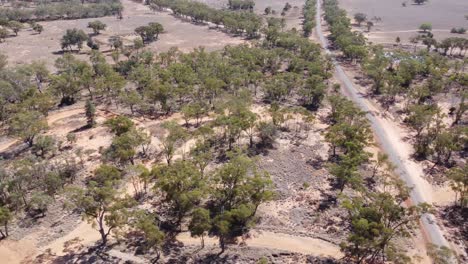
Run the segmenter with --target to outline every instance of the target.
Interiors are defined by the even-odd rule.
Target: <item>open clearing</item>
[[[107,41],[110,36],[122,36],[126,44],[131,44],[135,36],[134,29],[152,22],[158,22],[162,24],[166,32],[160,35],[159,40],[149,44],[144,48],[157,52],[169,50],[172,47],[177,47],[182,51],[190,51],[198,47],[202,46],[209,50],[218,50],[227,45],[235,45],[244,42],[241,38],[232,37],[218,30],[211,29],[207,26],[201,26],[182,21],[174,17],[169,13],[153,12],[147,6],[128,0],[121,0],[124,6],[123,19],[120,20],[115,17],[105,17],[94,19],[64,20],[41,22],[45,29],[39,36],[30,29],[21,31],[18,36],[7,38],[5,42],[0,43],[0,50],[7,55],[10,63],[15,64],[27,63],[36,60],[41,60],[46,61],[48,65],[53,65],[54,60],[61,56],[60,40],[66,30],[74,28],[81,29],[90,34],[92,30],[86,27],[90,21],[99,20],[108,25],[107,29],[96,37],[97,42],[101,43],[101,51],[110,50]],[[78,57],[85,59],[88,57],[86,51],[90,49],[86,47]]]
[[[417,34],[419,26],[424,23],[431,23],[433,27],[434,38],[441,39],[456,36],[464,36],[450,33],[451,28],[468,27],[468,21],[464,17],[468,10],[468,1],[464,0],[432,0],[423,5],[414,5],[412,1],[367,0],[340,0],[340,6],[345,9],[351,18],[356,13],[361,12],[366,14],[368,18],[372,18],[376,16],[382,18],[381,22],[376,23],[370,34],[366,35],[373,43],[395,43],[395,39],[399,36],[403,42],[407,42],[410,37]],[[407,6],[403,7],[401,2],[407,2]],[[362,26],[363,31],[366,26]]]

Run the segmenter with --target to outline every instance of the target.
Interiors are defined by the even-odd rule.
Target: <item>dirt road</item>
[[[312,255],[315,256],[327,256],[337,258],[337,259],[343,256],[338,246],[326,241],[317,238],[294,236],[286,234],[273,232],[262,232],[254,235],[245,241],[247,246],[252,247],[273,249]],[[199,245],[200,243],[200,239],[190,237],[190,233],[182,233],[176,238],[180,241],[186,244]],[[205,245],[218,246],[218,240],[214,238],[205,238]]]
[[[356,103],[363,111],[367,112],[367,116],[373,129],[375,137],[383,150],[388,154],[390,159],[397,167],[396,171],[409,187],[413,187],[411,195],[411,202],[415,204],[424,203],[432,204],[432,187],[423,178],[423,172],[422,167],[411,160],[411,147],[400,138],[401,133],[399,133],[397,125],[392,121],[375,114],[377,109],[366,99],[360,93],[336,60],[333,60],[335,68],[335,77],[342,82],[342,90],[343,94]],[[421,218],[423,231],[431,242],[437,245],[451,247],[444,237],[441,229],[436,222],[435,216],[431,214],[426,214]],[[328,48],[327,41],[323,33],[322,26],[322,19],[321,0],[317,1],[316,23],[316,31],[321,44],[327,55],[333,55]]]
[[[47,120],[49,127],[53,125],[53,123],[71,116],[79,114],[84,113],[84,105],[82,104],[78,104],[72,107],[50,113],[47,117]],[[15,144],[19,142],[19,140],[14,138],[7,138],[1,142],[0,143],[0,153],[6,150]]]

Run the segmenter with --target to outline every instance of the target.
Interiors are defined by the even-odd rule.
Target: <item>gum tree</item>
[[[88,28],[91,28],[93,31],[95,35],[99,35],[101,31],[106,29],[107,25],[100,21],[101,20],[97,20],[88,23]]]
[[[15,114],[10,120],[9,125],[9,133],[19,138],[25,142],[31,147],[33,146],[34,140],[37,135],[48,128],[47,122],[44,116],[40,113],[36,111],[27,111],[21,112]]]
[[[358,26],[362,26],[360,25],[367,20],[367,15],[363,13],[356,13],[354,16],[355,21],[358,23]]]
[[[116,182],[111,180],[110,181],[106,181],[101,185],[94,181],[91,181],[86,189],[78,187],[69,187],[66,192],[68,197],[68,206],[82,213],[83,218],[97,226],[98,231],[101,237],[101,245],[103,246],[107,244],[109,235],[112,231],[116,231],[128,224],[129,210],[133,205],[134,201],[129,196],[122,197],[121,193],[115,188]]]

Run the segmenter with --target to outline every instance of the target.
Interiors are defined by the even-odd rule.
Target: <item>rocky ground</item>
[[[261,220],[256,229],[320,238],[338,244],[345,234],[343,219],[345,212],[336,202],[336,191],[331,188],[332,176],[327,172],[328,147],[321,135],[323,124],[316,124],[300,141],[290,133],[283,132],[271,150],[259,160],[259,167],[269,172],[276,187],[277,195],[275,200],[260,207]]]

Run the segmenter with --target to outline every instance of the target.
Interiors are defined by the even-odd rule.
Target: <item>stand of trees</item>
[[[170,9],[177,16],[184,18],[188,18],[197,23],[210,22],[216,24],[217,26],[222,25],[227,32],[234,34],[243,34],[251,38],[259,36],[259,31],[263,25],[263,21],[261,17],[252,12],[240,11],[228,11],[215,9],[203,3],[180,0],[150,0],[150,6],[155,10]]]
[[[83,47],[83,43],[88,40],[88,36],[83,30],[79,30],[75,28],[73,29],[67,29],[66,33],[64,35],[61,40],[61,46],[63,50],[66,49],[71,50],[73,46],[76,46],[79,52]]]
[[[448,38],[439,43],[435,40],[430,32],[430,25],[423,25],[420,29],[428,31],[417,38],[416,42],[422,40],[423,44],[427,45],[428,51],[422,51],[415,54],[402,51],[385,52],[381,46],[374,46],[365,52],[366,47],[362,46],[363,52],[368,56],[363,56],[362,65],[365,72],[372,81],[372,93],[379,96],[382,103],[387,110],[394,105],[398,96],[406,97],[404,110],[408,115],[405,121],[416,131],[415,156],[424,159],[432,157],[436,165],[442,165],[451,166],[455,154],[461,155],[464,150],[466,131],[463,126],[459,127],[453,127],[459,124],[466,110],[465,93],[462,87],[466,86],[466,73],[460,70],[465,66],[465,60],[450,64],[447,59],[436,53],[431,53],[432,49],[447,54],[458,48],[461,54],[466,48],[467,40],[462,38]],[[336,0],[325,1],[326,18],[330,25],[334,42],[346,55],[346,50],[352,47],[353,33],[349,33],[349,26],[345,11],[338,8]],[[453,118],[452,128],[447,128],[442,121],[444,115],[432,98],[443,92],[450,92],[459,94],[461,99],[459,106],[450,111]],[[358,14],[363,20],[365,17]]]
[[[255,4],[254,0],[229,0],[228,3],[229,8],[233,10],[248,10],[253,11]]]
[[[367,75],[373,82],[373,93],[380,96],[380,101],[388,109],[394,106],[397,97],[405,97],[403,110],[407,115],[405,122],[416,132],[416,139],[414,143],[415,155],[422,159],[431,158],[437,165],[452,166],[454,156],[463,154],[467,134],[463,121],[467,109],[466,104],[466,92],[462,87],[466,86],[466,73],[460,71],[464,62],[456,62],[451,64],[446,58],[436,53],[421,52],[416,55],[404,52],[399,52],[390,56],[380,47],[373,47],[373,56],[363,65]],[[447,125],[443,120],[447,117],[432,98],[446,92],[458,94],[460,101],[450,110],[451,124]],[[398,65],[394,62],[398,60]]]
[[[315,19],[316,13],[316,8],[317,0],[307,0],[303,9],[304,22],[303,23],[303,32],[305,37],[309,37],[311,34],[316,25]]]
[[[121,14],[123,8],[119,0],[99,0],[83,4],[80,2],[61,2],[43,3],[38,5],[33,8],[0,8],[0,18],[10,21],[28,22],[35,21],[42,21],[64,19],[70,19],[93,18]]]
[[[423,33],[413,38],[411,42],[415,44],[414,53],[398,50],[386,51],[382,46],[371,46],[367,48],[362,41],[363,49],[368,49],[360,60],[362,68],[367,76],[372,82],[371,91],[388,111],[393,106],[403,117],[403,122],[413,130],[415,135],[412,141],[414,148],[414,158],[431,161],[434,166],[428,170],[449,181],[456,194],[456,200],[451,210],[461,214],[467,207],[467,167],[464,161],[466,156],[468,133],[466,127],[466,99],[467,75],[464,69],[467,61],[464,57],[467,47],[467,39],[452,37],[439,42],[433,38],[430,24],[420,26]],[[395,237],[408,237],[423,213],[430,209],[424,204],[409,207],[403,206],[404,200],[408,198],[409,191],[402,188],[403,184],[393,179],[389,182],[385,181],[385,186],[393,186],[393,191],[363,191],[369,188],[362,185],[370,180],[363,178],[358,169],[367,163],[367,153],[356,150],[361,149],[359,142],[365,142],[365,125],[360,125],[358,129],[353,129],[349,122],[359,120],[359,114],[354,114],[352,118],[346,118],[347,122],[338,122],[333,118],[325,138],[331,143],[336,158],[330,166],[330,173],[336,177],[337,188],[342,191],[346,188],[351,188],[360,193],[366,193],[364,198],[354,196],[343,204],[350,214],[350,234],[346,242],[341,243],[342,250],[350,261],[357,263],[369,263],[391,261],[408,263],[409,259],[395,241]],[[325,1],[326,20],[330,23],[331,37],[337,47],[347,56],[347,48],[352,47],[353,39],[358,43],[359,37],[350,33],[345,11],[338,8],[336,0]],[[450,109],[442,109],[438,103],[439,97],[449,93],[457,100]],[[453,254],[446,249],[439,249],[441,256],[435,256],[434,261],[449,262]],[[335,109],[347,109],[345,101],[331,98],[332,113],[336,113]],[[416,51],[416,46],[420,42],[426,46],[427,50]],[[365,17],[359,14],[354,19],[363,21]],[[350,134],[356,136],[357,142],[351,142]],[[462,58],[447,59],[447,56],[457,55]],[[379,176],[390,180],[387,172]],[[377,179],[372,175],[371,182]]]
[[[111,234],[119,234],[128,227],[142,236],[149,251],[159,252],[164,239],[179,231],[181,225],[188,226],[194,237],[214,236],[218,238],[223,249],[236,238],[245,234],[255,224],[257,207],[273,197],[271,182],[267,174],[257,169],[253,160],[246,155],[247,151],[272,146],[279,129],[285,129],[288,112],[298,115],[301,111],[280,107],[283,100],[294,101],[305,106],[319,106],[326,91],[325,81],[331,77],[331,62],[320,55],[320,47],[294,32],[283,32],[278,24],[274,24],[265,29],[268,37],[255,45],[228,46],[223,51],[207,52],[201,48],[185,54],[174,49],[157,54],[132,48],[126,59],[119,60],[113,65],[107,63],[103,54],[95,50],[91,52],[89,63],[66,53],[56,61],[56,74],[50,74],[42,63],[7,68],[5,57],[0,58],[1,121],[8,127],[11,135],[28,143],[31,147],[25,152],[35,156],[35,160],[20,166],[6,160],[2,182],[0,206],[0,226],[11,222],[12,212],[24,210],[40,216],[46,214],[49,202],[63,187],[67,189],[68,205],[96,225],[104,245]],[[96,125],[96,107],[101,103],[117,104],[121,110],[135,115],[158,116],[181,110],[186,121],[185,127],[174,123],[163,124],[168,133],[162,139],[161,156],[167,160],[166,165],[157,165],[150,171],[141,168],[138,164],[149,155],[151,141],[147,132],[136,127],[130,119],[124,116],[113,117],[105,124],[114,135],[109,146],[100,151],[104,163],[84,187],[70,186],[81,168],[76,162],[68,161],[58,167],[54,167],[56,159],[63,158],[56,152],[63,151],[59,142],[48,136],[41,135],[47,128],[46,116],[52,108],[74,103],[84,96],[88,97],[85,107],[86,122],[81,129],[93,129]],[[263,97],[272,103],[273,121],[261,120],[251,109],[252,96]],[[148,198],[149,193],[161,198],[164,206],[152,208],[150,215],[135,209],[133,205]],[[123,197],[119,190],[128,170],[135,190],[135,198]],[[227,162],[214,170],[209,168],[219,158]],[[77,139],[73,133],[66,136],[71,147]],[[185,149],[185,144],[190,138],[196,141],[194,147]],[[68,45],[74,45],[74,37],[66,37]],[[78,31],[71,30],[69,36],[80,35]],[[311,121],[309,116],[302,119],[304,123]],[[1,228],[5,236],[8,228]],[[38,169],[39,164],[45,164],[43,169]],[[206,115],[215,115],[207,121]],[[187,182],[181,187],[178,182]],[[280,90],[274,84],[281,84]]]
[[[458,56],[459,55],[464,57],[465,56],[468,49],[468,39],[464,38],[456,37],[451,37],[445,39],[438,43],[437,41],[431,41],[424,44],[428,46],[428,49],[431,49],[431,47],[434,47],[436,51],[437,51],[445,55],[453,55],[457,54],[453,51],[459,50]],[[423,44],[425,40],[423,37]]]
[[[438,43],[430,32],[430,25],[422,25],[423,34],[414,39],[414,44],[420,41],[427,46],[427,50],[413,53],[402,51],[386,51],[380,46],[366,47],[365,40],[361,35],[351,32],[350,24],[345,11],[339,8],[336,0],[325,0],[324,4],[325,8],[325,18],[330,25],[331,39],[336,47],[347,57],[359,61],[366,74],[372,81],[371,91],[387,109],[395,105],[397,97],[404,98],[402,111],[407,125],[414,129],[416,135],[414,141],[415,157],[430,160],[443,171],[448,170],[447,177],[457,195],[456,206],[464,210],[466,206],[466,166],[463,160],[466,155],[467,138],[466,121],[466,74],[463,70],[466,64],[466,59],[450,61],[434,51],[446,54],[458,49],[460,56],[466,48],[466,41],[461,38],[450,38]],[[409,191],[401,181],[392,177],[392,165],[381,166],[382,155],[374,162],[369,160],[369,154],[364,151],[362,147],[370,144],[370,131],[363,113],[354,110],[351,102],[339,97],[331,96],[329,100],[332,107],[330,122],[325,138],[331,145],[333,159],[328,171],[335,177],[336,188],[345,194],[347,189],[352,189],[350,198],[346,198],[343,204],[349,214],[350,233],[347,240],[340,245],[347,259],[354,263],[370,263],[392,261],[402,263],[410,261],[396,241],[400,237],[407,237],[415,229],[421,216],[430,209],[428,205],[422,204],[408,207],[403,203],[409,196]],[[445,111],[439,108],[436,97],[442,93],[454,93],[458,99],[456,105],[449,110],[450,117],[448,123]],[[361,170],[370,163],[376,169],[371,178],[363,177]],[[358,23],[367,20],[363,14],[356,14],[355,19]],[[448,254],[440,261],[446,261],[452,257]],[[375,189],[370,188],[374,183],[381,187]],[[355,50],[356,45],[361,47]],[[358,54],[363,56],[353,57]]]
[[[56,61],[57,74],[50,75],[41,63],[7,68],[0,57],[0,120],[9,127],[10,134],[30,144],[34,158],[0,166],[0,235],[7,235],[13,212],[24,210],[40,215],[45,214],[51,198],[65,187],[68,206],[96,225],[103,245],[107,244],[110,234],[121,235],[125,230],[139,236],[144,250],[155,255],[154,261],[159,260],[162,244],[185,228],[195,237],[216,236],[223,251],[229,243],[248,233],[255,224],[258,206],[274,198],[272,183],[268,174],[255,166],[255,160],[246,155],[273,144],[278,130],[290,129],[285,125],[290,116],[299,116],[306,124],[314,117],[307,109],[316,110],[326,97],[330,103],[329,127],[325,135],[333,153],[328,170],[335,179],[335,187],[344,195],[353,192],[342,204],[348,213],[349,237],[340,245],[348,261],[360,263],[406,260],[395,241],[411,232],[422,213],[428,211],[425,205],[403,206],[409,192],[400,181],[392,177],[391,168],[383,156],[373,163],[364,148],[371,144],[372,135],[364,113],[346,99],[333,94],[327,97],[327,80],[331,78],[333,67],[329,59],[322,57],[320,47],[295,32],[283,32],[281,23],[269,23],[264,29],[264,39],[251,45],[227,46],[222,51],[208,52],[201,48],[185,54],[174,49],[156,54],[135,48],[124,58],[111,65],[100,51],[92,51],[89,62],[79,60],[68,53]],[[87,129],[96,125],[96,105],[100,103],[118,105],[122,115],[111,118],[104,124],[113,135],[110,145],[100,151],[103,164],[97,168],[84,186],[71,186],[78,169],[75,160],[59,166],[47,160],[58,143],[40,134],[47,128],[46,115],[54,106],[75,103],[83,96],[89,97],[85,107]],[[417,75],[438,73],[430,65],[439,57],[427,57],[422,65],[410,60],[402,60],[398,68],[389,61],[383,52],[365,60],[373,70],[382,92],[398,87],[397,83],[410,83]],[[158,117],[179,111],[183,113],[185,126],[173,121],[160,125],[164,130],[158,155],[149,155],[151,138],[146,130],[138,128],[128,115]],[[342,12],[327,1],[327,15],[333,23],[333,38],[344,48],[361,45],[360,36],[350,32],[348,19],[342,17]],[[177,15],[195,17],[195,11],[208,12],[212,9],[196,9],[203,5],[182,1],[153,1],[161,8],[171,8]],[[416,109],[410,123],[423,135],[427,130],[419,128],[429,120],[432,129],[438,123],[427,119],[426,108]],[[251,110],[252,98],[263,99],[269,106],[271,120],[263,120]],[[450,175],[460,196],[467,196],[460,170],[454,170]],[[439,151],[442,162],[449,154],[445,148],[446,136],[442,136],[430,147]],[[160,155],[164,160],[155,164],[150,171],[141,164],[141,160]],[[129,178],[135,191],[133,197],[122,195],[123,181]],[[361,170],[370,164],[374,169],[372,178],[362,176]],[[427,83],[429,91],[435,91],[439,85],[438,78]],[[307,17],[312,17],[312,1],[308,1]],[[462,116],[466,108],[461,104],[455,115]],[[226,11],[214,11],[210,14],[236,14]],[[425,105],[428,100],[421,91],[420,98]],[[291,108],[284,107],[285,102],[289,105],[302,105]],[[145,209],[137,204],[147,201]],[[76,140],[72,135],[66,138],[71,142]],[[386,70],[393,66],[395,72]]]
[[[368,54],[365,37],[360,32],[351,32],[351,23],[346,14],[346,11],[340,8],[337,0],[324,0],[325,20],[329,23],[331,33],[330,38],[336,47],[338,49],[342,51],[344,56],[354,62],[359,62],[366,58]]]
[[[164,30],[163,26],[159,23],[153,22],[151,23],[150,23],[146,26],[141,26],[136,28],[135,31],[142,38],[143,42],[143,43],[148,42],[154,41],[154,40],[158,39],[159,36]]]
[[[405,249],[399,245],[400,239],[410,236],[411,232],[418,228],[419,221],[423,214],[429,211],[429,205],[421,204],[414,206],[407,206],[405,203],[409,197],[410,190],[400,179],[393,175],[393,165],[389,163],[387,156],[379,154],[375,161],[370,160],[370,153],[365,151],[365,147],[372,144],[372,133],[364,112],[360,111],[352,102],[343,97],[333,94],[329,98],[332,109],[328,118],[330,123],[325,136],[326,140],[331,144],[332,155],[329,171],[335,178],[335,188],[339,190],[341,199],[341,206],[345,208],[348,213],[348,222],[349,233],[346,240],[340,244],[346,260],[353,263],[370,263],[390,261],[404,263],[410,261]],[[362,172],[366,167],[373,167],[372,176],[364,176]],[[344,192],[345,188],[350,190]]]
[[[101,31],[106,29],[107,25],[100,21],[100,20],[96,20],[88,23],[88,28],[91,28],[96,36],[97,35],[101,32],[99,31]]]

